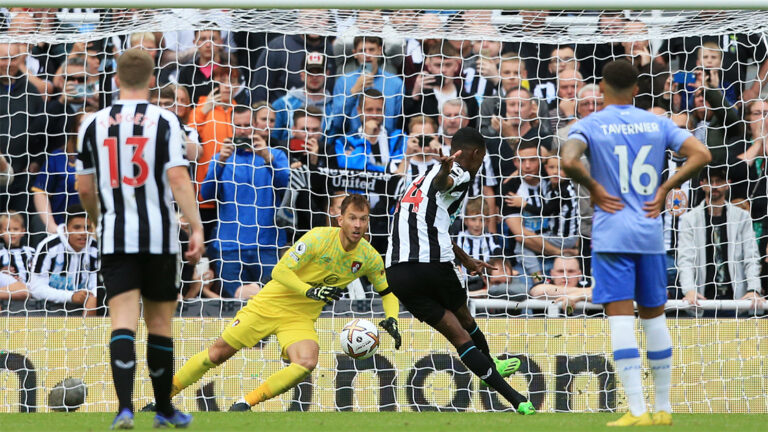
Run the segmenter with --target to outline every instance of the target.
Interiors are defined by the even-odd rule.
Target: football
[[[49,408],[55,411],[65,411],[69,412],[77,410],[85,401],[87,394],[87,389],[85,383],[80,378],[68,378],[55,385],[49,393],[48,402]]]
[[[379,344],[379,335],[377,327],[370,321],[363,319],[354,319],[345,325],[339,335],[342,351],[351,357],[357,359],[365,359],[374,355],[378,348]]]

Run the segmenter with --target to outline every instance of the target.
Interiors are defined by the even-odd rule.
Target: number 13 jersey
[[[167,170],[176,166],[188,166],[185,154],[182,126],[177,116],[171,112],[141,100],[120,100],[110,107],[101,110],[85,119],[82,123],[78,134],[77,153],[77,174],[82,175],[94,174],[99,197],[101,216],[97,227],[101,254],[133,254],[138,253],[161,254],[174,254],[179,252],[178,225]]]
[[[449,175],[453,180],[453,186],[445,192],[438,192],[431,183],[440,171],[441,164],[434,165],[427,173],[416,178],[408,187],[398,203],[394,217],[386,258],[387,267],[403,262],[437,263],[453,261],[454,257],[449,229],[455,218],[460,213],[463,202],[471,183],[471,175],[455,162]]]
[[[682,144],[691,134],[687,130],[679,128],[670,119],[627,105],[610,105],[600,111],[592,114],[574,124],[569,133],[569,139],[575,139],[586,143],[592,178],[614,196],[620,197],[625,206],[622,210],[612,214],[596,207],[593,219],[592,247],[594,252],[656,254],[665,253],[662,221],[660,217],[653,219],[647,218],[643,207],[645,202],[653,200],[661,183],[662,170],[666,165],[666,149],[678,152]]]

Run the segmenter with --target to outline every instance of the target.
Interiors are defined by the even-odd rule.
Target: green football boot
[[[517,412],[522,415],[533,415],[536,413],[535,409],[533,405],[530,401],[526,401],[526,402],[521,403],[518,405]]]
[[[512,375],[520,368],[521,364],[520,360],[514,357],[504,360],[493,358],[494,364],[497,371],[502,377],[502,378],[506,378]],[[484,386],[488,386],[483,379],[480,383]]]

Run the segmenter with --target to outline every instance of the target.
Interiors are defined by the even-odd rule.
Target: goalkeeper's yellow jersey
[[[380,254],[363,238],[354,249],[348,252],[342,247],[340,236],[340,228],[328,227],[321,227],[313,229],[304,235],[283,256],[273,270],[272,278],[258,294],[250,300],[259,307],[260,313],[276,317],[285,317],[293,315],[308,316],[315,320],[326,303],[308,298],[305,293],[308,288],[319,286],[332,286],[344,289],[350,282],[365,275],[373,285],[375,290],[380,293],[388,288],[383,261]],[[287,274],[286,269],[295,275]]]

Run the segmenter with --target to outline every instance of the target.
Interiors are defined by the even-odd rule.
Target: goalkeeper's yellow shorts
[[[314,319],[300,314],[276,317],[272,313],[266,314],[262,311],[270,309],[264,303],[257,304],[251,299],[245,307],[238,312],[232,322],[226,327],[221,336],[229,345],[238,350],[247,347],[253,347],[263,339],[271,335],[275,334],[281,349],[281,354],[284,359],[288,359],[286,349],[294,343],[304,340],[312,340],[319,344],[319,338],[314,326]]]

